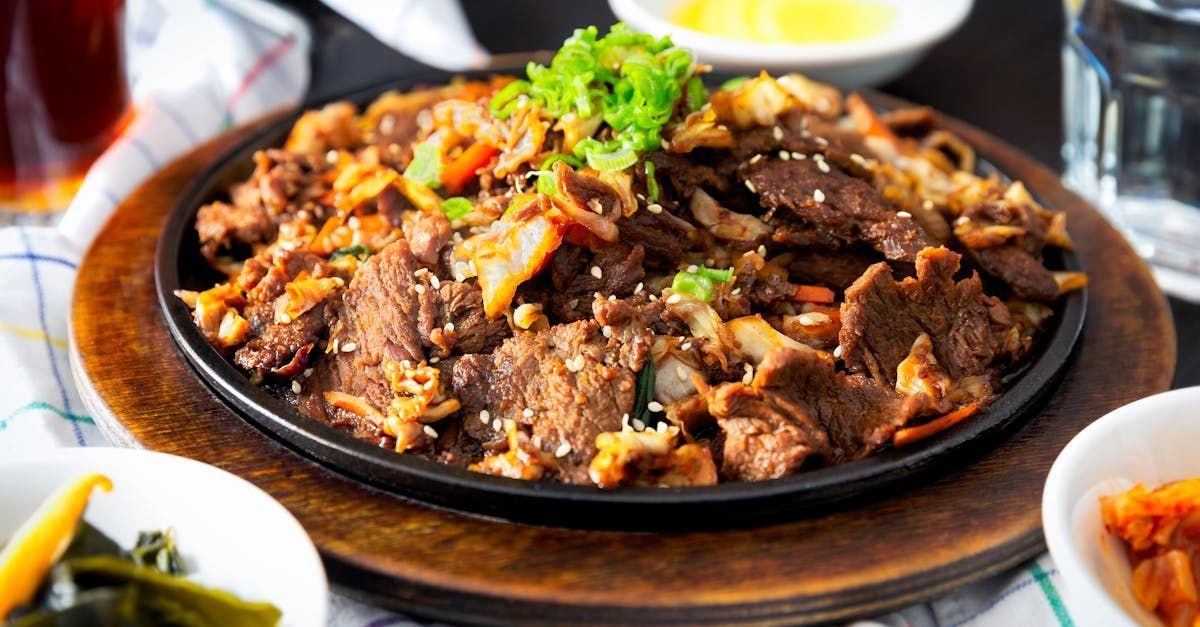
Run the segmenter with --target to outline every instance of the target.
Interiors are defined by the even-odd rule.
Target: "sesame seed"
[[[697,265],[693,264],[688,266],[686,271],[690,273],[697,273],[699,269]]]
[[[338,152],[332,149],[327,152],[325,156],[327,163],[332,164],[337,162],[338,156]],[[390,117],[385,119],[391,119]]]
[[[834,349],[833,353],[833,357],[836,358],[841,358],[842,354],[843,354],[843,350],[841,345],[839,345]]]
[[[912,214],[907,211],[898,211],[896,215],[900,218],[912,218]]]
[[[662,412],[664,408],[662,404],[657,401],[650,401],[647,405],[648,410],[655,413]]]
[[[302,386],[298,380],[293,380],[291,384],[291,389],[294,393],[299,394],[302,390]]]
[[[631,421],[633,428],[637,431],[645,431],[645,423],[639,419],[635,418]]]
[[[427,268],[420,268],[413,272],[413,277],[420,277],[430,272]]]
[[[924,209],[928,210],[932,210],[934,208],[934,204],[932,200],[924,200],[922,205]]]
[[[491,426],[494,431],[500,431],[502,427],[502,421],[498,418],[492,420]]]
[[[623,413],[621,420],[622,428],[623,430],[629,426],[630,417],[628,413]]]
[[[828,173],[831,171],[830,166],[823,160],[819,160],[821,161],[817,161],[818,169],[824,173]]]
[[[529,408],[525,408],[522,412],[522,416],[525,418],[532,418],[534,414],[533,410]]]
[[[440,357],[434,356],[427,361],[431,364],[436,364],[440,362]]]
[[[964,225],[969,223],[970,219],[965,216],[959,216],[955,221],[955,225]]]
[[[607,300],[611,302],[616,302],[617,298],[615,294],[610,294]]]
[[[657,432],[661,434],[665,434],[669,428],[666,422],[659,422],[656,428]]]
[[[451,332],[455,331],[455,327],[454,323],[450,322],[449,322],[444,325],[444,330],[447,332]]]
[[[335,352],[334,353],[338,352],[339,346],[339,342],[340,342],[339,338],[335,338],[332,343],[332,352]]]
[[[753,379],[753,375],[749,372],[746,372],[743,376],[741,380],[744,385],[751,385]]]
[[[765,258],[767,254],[767,251],[765,245],[760,245],[755,249],[758,255]]]
[[[676,374],[680,381],[687,381],[689,378],[689,373],[686,367],[681,365],[677,365],[676,370]]]
[[[827,314],[820,312],[809,312],[811,313],[802,314],[796,317],[802,326],[814,326],[827,323],[831,321],[831,319]]]
[[[646,201],[646,197],[643,194],[639,193],[636,196],[637,200],[644,202]]]
[[[633,294],[637,295],[642,293],[644,289],[644,283],[642,282],[638,282],[633,291]]]
[[[487,426],[490,420],[490,413],[486,409],[480,411],[478,416],[480,421]]]
[[[605,338],[612,338],[613,334],[612,328],[608,325],[604,325],[602,328],[602,333]]]
[[[435,289],[440,289],[440,279],[435,275],[431,275],[430,282],[431,286]]]
[[[649,300],[652,302],[654,302],[658,300],[658,296],[653,294],[652,294],[649,296]]]
[[[692,346],[692,342],[685,342],[680,345],[680,349],[684,351],[690,350]]]
[[[817,144],[823,147],[828,146],[829,143],[828,140],[822,137],[815,137],[814,140]]]
[[[567,304],[569,308],[573,309],[577,306],[579,302],[579,298],[575,298],[570,300]]]
[[[778,154],[779,158],[784,161],[789,161],[790,159],[790,155],[787,151],[783,150],[780,150]]]
[[[857,153],[852,153],[850,156],[850,160],[860,165],[865,167],[867,164],[866,159],[861,155]]]
[[[657,203],[652,203],[646,206],[647,210],[654,214],[660,214],[663,210],[662,206]]]
[[[825,194],[819,189],[815,189],[813,195],[813,197],[816,202],[820,203],[825,201]]]
[[[436,430],[432,427],[428,425],[423,425],[423,432],[431,438],[437,438],[438,434]]]
[[[603,273],[602,269],[598,266],[593,265],[590,270],[590,274],[597,279],[603,279]]]
[[[568,442],[564,442],[556,448],[554,453],[556,458],[561,458],[567,456],[571,451],[571,446]]]
[[[666,299],[666,303],[670,305],[671,304],[676,304],[682,300],[682,296],[679,294],[672,294]]]
[[[772,135],[776,141],[783,140],[783,130],[779,126],[775,126],[772,130]]]
[[[756,187],[754,185],[751,180],[746,180],[745,182],[745,186],[753,193],[757,193]]]
[[[291,322],[292,320],[290,315],[286,313],[281,313],[279,317],[282,323],[287,324]]]
[[[419,295],[425,294],[426,290],[425,286],[423,284],[417,283],[414,288],[415,292]]]
[[[303,375],[306,378],[311,377],[312,373],[313,375],[314,369],[312,368],[308,368],[304,370]]]
[[[748,162],[750,165],[754,164],[761,160],[762,160],[763,156],[762,154],[755,154]]]
[[[796,152],[795,151],[791,153],[791,157],[796,160],[803,160],[807,158],[808,157],[804,153]]]
[[[661,142],[662,148],[665,150],[669,150],[671,145],[669,141],[666,139],[662,139]]]
[[[591,198],[586,203],[589,208],[594,212],[598,214],[603,214],[603,207],[599,200],[595,198]]]
[[[341,346],[341,352],[347,353],[356,350],[357,346],[355,342],[351,341],[352,342],[347,342]]]
[[[736,296],[741,294],[742,288],[738,287],[731,290],[730,295],[732,296]]]

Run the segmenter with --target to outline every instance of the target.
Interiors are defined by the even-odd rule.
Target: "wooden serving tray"
[[[1085,330],[1059,389],[1040,414],[1014,436],[962,468],[928,479],[924,485],[830,511],[825,515],[752,528],[678,533],[609,532],[530,526],[440,510],[367,487],[302,457],[233,414],[203,385],[175,349],[155,303],[153,259],[156,240],[172,203],[195,174],[259,125],[247,126],[212,140],[169,165],[129,197],[106,225],[79,268],[72,319],[72,367],[82,394],[98,424],[114,442],[195,458],[242,476],[274,496],[298,518],[319,549],[333,584],[345,593],[398,610],[458,622],[578,623],[676,622],[809,623],[873,615],[928,598],[1011,567],[1044,549],[1039,512],[1043,481],[1054,458],[1075,433],[1110,409],[1169,387],[1175,366],[1175,334],[1167,304],[1143,262],[1096,210],[1062,187],[1056,175],[1010,146],[958,121],[946,119],[943,124],[975,146],[982,157],[1024,182],[1050,206],[1069,213],[1069,226],[1091,281]],[[874,103],[898,107],[899,101],[876,96]]]

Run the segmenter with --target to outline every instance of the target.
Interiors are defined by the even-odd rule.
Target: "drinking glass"
[[[1063,150],[1066,184],[1094,202],[1153,266],[1165,290],[1194,299],[1200,299],[1200,0],[1066,0],[1067,30],[1062,54],[1065,140]]]
[[[0,3],[0,224],[48,222],[70,202],[87,168],[118,135],[129,111],[129,96],[124,67],[124,0],[5,0]]]

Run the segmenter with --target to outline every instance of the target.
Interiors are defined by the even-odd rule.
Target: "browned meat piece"
[[[489,321],[483,309],[482,294],[477,285],[446,280],[438,282],[438,287],[434,288],[431,281],[424,283],[425,288],[420,295],[420,307],[417,324],[424,346],[429,349],[429,355],[445,358],[453,351],[464,354],[491,352],[511,333],[506,319],[502,317]],[[423,275],[422,280],[429,276]]]
[[[687,252],[695,248],[699,240],[699,230],[691,223],[664,210],[656,214],[643,208],[629,217],[619,220],[617,224],[622,242],[632,246],[639,246],[655,253],[645,260],[648,266],[658,268],[674,268],[677,263],[682,260]]]
[[[262,206],[237,206],[218,201],[203,206],[197,211],[196,228],[204,256],[211,260],[216,258],[220,250],[234,243],[253,244],[268,242],[275,236],[277,226]]]
[[[799,223],[827,234],[845,246],[865,242],[889,259],[912,261],[921,249],[936,244],[910,216],[898,215],[895,209],[883,199],[870,184],[846,174],[839,168],[816,155],[812,158],[783,160],[775,158],[763,158],[748,166],[744,176],[763,204],[772,209],[767,215],[768,222],[778,225]]]
[[[593,294],[612,295],[621,298],[631,295],[636,287],[646,277],[643,266],[644,250],[639,244],[632,247],[621,244],[603,247],[594,254],[584,248],[573,246],[562,246],[551,259],[547,270],[553,290],[545,295],[547,309],[561,320],[574,321],[590,317]],[[599,268],[599,277],[594,269]]]
[[[709,411],[718,418],[718,423],[725,434],[721,465],[722,473],[729,479],[747,481],[777,478],[798,472],[811,460],[820,463],[832,456],[827,436],[804,407],[777,393],[735,383],[718,386],[709,396]]]
[[[329,388],[364,398],[377,409],[387,408],[392,396],[381,367],[385,361],[420,363],[425,359],[422,336],[417,328],[421,299],[416,290],[417,281],[414,277],[416,264],[407,241],[399,239],[368,259],[356,274],[343,296],[342,305],[331,325],[330,342],[337,344],[330,347],[333,383]]]
[[[606,338],[599,324],[592,320],[554,326],[538,333],[522,333],[506,340],[492,356],[472,355],[459,360],[454,369],[454,387],[462,404],[468,431],[477,434],[483,426],[478,412],[487,409],[490,420],[512,420],[531,431],[533,442],[544,452],[559,452],[559,447],[566,443],[571,450],[558,459],[564,481],[573,483],[590,484],[587,468],[595,453],[595,437],[603,432],[621,430],[622,415],[632,412],[637,374],[648,362],[651,336],[647,330],[630,326],[610,329],[611,338]]]
[[[300,351],[306,352],[299,360],[306,361],[308,351],[316,342],[321,331],[325,328],[323,303],[307,311],[299,317],[287,323],[279,323],[268,326],[261,335],[250,340],[236,352],[233,359],[235,364],[250,372],[268,372],[282,369],[295,359]],[[292,376],[298,373],[294,367],[288,370]],[[300,362],[297,369],[302,371],[306,364]]]
[[[960,255],[944,248],[933,248],[920,252],[916,264],[917,277],[895,281],[886,262],[874,265],[846,291],[841,311],[842,325],[840,340],[843,361],[851,371],[868,373],[879,382],[891,386],[895,385],[897,366],[909,353],[918,336],[926,332],[931,339],[937,361],[953,379],[971,376],[996,374],[995,366],[1008,358],[1011,316],[1000,301],[984,294],[978,274],[956,282],[953,275],[959,270]]]
[[[245,316],[249,322],[254,336],[262,334],[273,323],[276,299],[284,294],[286,285],[304,273],[311,278],[320,278],[328,275],[328,269],[323,258],[308,252],[280,249],[271,252],[265,259],[254,258],[246,263],[246,272],[253,276],[262,275],[250,285],[248,276],[242,287],[246,288],[247,305],[245,311]]]
[[[846,249],[834,252],[817,248],[809,248],[794,251],[794,255],[788,266],[791,277],[800,283],[825,285],[838,290],[843,290],[854,282],[872,265],[880,260],[879,255],[869,250]]]
[[[729,184],[728,179],[719,175],[714,169],[685,156],[666,152],[650,152],[643,157],[654,164],[655,178],[661,189],[666,185],[668,191],[674,190],[673,197],[677,200],[689,199],[696,188],[703,188],[719,191],[727,191]]]
[[[1042,302],[1053,302],[1060,294],[1059,287],[1052,272],[1045,268],[1040,261],[1027,252],[1011,245],[990,248],[970,250],[971,257],[984,272],[997,278],[1009,286],[1013,294],[1019,298]]]
[[[839,128],[828,120],[798,111],[793,111],[783,115],[775,127],[755,127],[738,132],[735,147],[730,151],[736,163],[744,163],[760,154],[767,156],[774,155],[780,150],[808,155],[820,153],[828,160],[860,176],[867,173],[849,157],[852,153],[867,157],[874,155],[857,134]]]
[[[405,237],[415,258],[424,265],[436,269],[439,265],[442,250],[450,240],[452,232],[448,219],[441,213],[414,210],[404,214],[401,225]]]

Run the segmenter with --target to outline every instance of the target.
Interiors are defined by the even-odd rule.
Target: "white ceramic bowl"
[[[283,613],[282,625],[323,627],[327,622],[329,594],[323,567],[313,544],[295,518],[261,489],[223,470],[181,457],[140,450],[107,448],[66,448],[0,461],[0,539],[7,539],[50,493],[68,480],[88,472],[101,472],[113,480],[113,492],[94,491],[83,518],[126,548],[133,544],[139,531],[173,527],[184,564],[195,570],[187,576],[200,584],[226,590],[248,600],[273,602]]]
[[[912,67],[930,47],[953,32],[970,12],[972,0],[884,0],[898,9],[897,22],[884,34],[876,38],[842,43],[793,45],[785,44],[764,44],[718,37],[683,28],[669,21],[670,13],[682,0],[609,0],[610,7],[619,18],[638,30],[658,35],[670,34],[676,44],[693,49],[701,61],[712,65],[718,70],[737,73],[755,73],[764,69],[773,74],[800,72],[813,78],[847,87],[858,87],[879,85],[899,76]]]
[[[1066,601],[1078,625],[1162,625],[1152,614],[1139,607],[1130,590],[1131,569],[1120,540],[1105,531],[1099,509],[1099,497],[1123,492],[1139,482],[1152,489],[1167,482],[1200,476],[1200,386],[1153,395],[1115,410],[1086,427],[1063,449],[1050,470],[1043,495],[1042,516],[1048,548],[1063,577]]]

